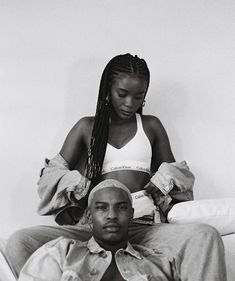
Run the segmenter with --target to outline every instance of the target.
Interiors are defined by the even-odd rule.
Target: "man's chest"
[[[121,281],[125,280],[120,273],[114,260],[114,258],[111,263],[107,269],[102,277],[101,281],[111,281],[109,280],[116,281]]]

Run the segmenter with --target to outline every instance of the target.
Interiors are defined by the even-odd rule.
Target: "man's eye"
[[[96,206],[97,211],[98,210],[102,210],[103,211],[107,209],[107,207],[102,205],[98,206]]]
[[[121,205],[119,208],[122,210],[127,210],[127,206],[125,205]]]

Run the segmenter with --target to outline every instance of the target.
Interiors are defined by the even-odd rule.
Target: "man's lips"
[[[103,227],[106,231],[111,232],[116,232],[120,229],[120,225],[119,224],[109,223],[111,224],[107,224]]]

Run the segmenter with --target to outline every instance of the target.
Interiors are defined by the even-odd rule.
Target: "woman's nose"
[[[133,107],[133,101],[131,97],[127,97],[125,100],[125,106],[130,108]]]

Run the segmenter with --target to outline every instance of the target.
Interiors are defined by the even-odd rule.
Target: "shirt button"
[[[107,253],[105,252],[101,252],[100,255],[102,258],[107,258]]]
[[[126,267],[125,269],[124,267],[123,272],[128,273],[129,271]]]
[[[167,186],[164,187],[165,191],[169,191],[170,188],[168,184]]]
[[[95,269],[92,269],[90,272],[90,275],[95,275],[99,272]]]

